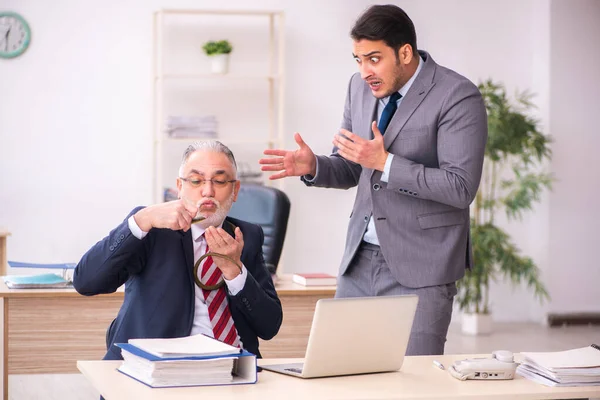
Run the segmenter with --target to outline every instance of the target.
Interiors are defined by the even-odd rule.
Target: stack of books
[[[295,273],[292,278],[293,282],[301,285],[308,286],[335,286],[337,282],[336,277],[332,275],[324,273]]]
[[[218,127],[218,123],[216,118],[213,114],[209,116],[168,116],[166,124],[166,130],[169,137],[176,138],[196,138],[209,139],[217,137]]]
[[[522,376],[539,383],[549,386],[600,386],[600,347],[594,344],[586,347],[564,351],[556,352],[523,352],[524,360],[517,368],[517,373]]]
[[[119,347],[124,360],[118,370],[123,373],[153,388],[164,387],[243,384],[257,382],[256,356],[240,349],[201,334],[192,336],[172,339],[132,339],[125,343],[114,344]]]

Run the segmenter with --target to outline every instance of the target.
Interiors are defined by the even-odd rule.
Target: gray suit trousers
[[[443,355],[449,325],[451,320],[453,299],[457,292],[455,283],[417,288],[411,288],[401,285],[392,275],[378,246],[364,242],[363,241],[345,273],[338,277],[336,297],[355,297],[415,294],[419,297],[419,300],[407,350],[406,355]]]

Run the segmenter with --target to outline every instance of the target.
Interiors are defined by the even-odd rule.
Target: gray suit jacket
[[[318,174],[310,185],[345,189],[358,185],[355,203],[351,214],[340,274],[344,273],[357,250],[372,213],[382,252],[393,275],[402,285],[415,288],[450,283],[460,279],[471,262],[469,205],[475,197],[480,180],[487,137],[487,113],[481,96],[476,86],[464,77],[435,63],[428,53],[420,52],[424,65],[393,117],[384,136],[384,146],[394,157],[387,183],[381,180],[382,172],[364,168],[339,156],[335,148],[331,156],[317,156]],[[371,122],[376,119],[377,100],[357,72],[350,80],[343,117],[342,127],[366,139],[372,139]]]

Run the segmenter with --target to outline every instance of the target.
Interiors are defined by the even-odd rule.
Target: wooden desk
[[[283,322],[279,332],[275,338],[269,341],[260,341],[260,350],[263,358],[297,358],[304,357],[316,304],[320,298],[332,298],[335,294],[335,286],[306,287],[293,283],[291,275],[285,275],[277,279],[275,286],[283,308]]]
[[[7,238],[11,234],[6,230],[0,227],[0,276],[7,275],[7,249],[6,251],[7,243]]]
[[[448,372],[432,366],[432,361],[436,359],[449,366],[454,360],[478,355],[450,355],[435,357],[431,356],[407,357],[400,372],[313,379],[302,379],[265,371],[259,373],[258,383],[249,385],[156,389],[152,389],[116,371],[120,361],[79,361],[77,365],[80,371],[103,396],[107,400],[125,400],[134,399],[157,400],[195,400],[199,398],[238,399],[255,399],[259,400],[274,399],[408,399],[431,400],[464,399],[522,400],[527,399],[566,399],[600,397],[600,387],[549,388],[518,376],[514,380],[500,381],[460,381],[450,376]],[[302,361],[298,359],[265,359],[258,362],[263,365],[271,363]]]
[[[118,292],[113,294],[90,297],[81,296],[72,289],[8,289],[4,283],[0,281],[0,295],[3,299],[4,322],[3,337],[3,398],[8,400],[8,374],[69,373],[74,372],[76,361],[81,359],[94,360],[101,359],[106,352],[105,335],[108,325],[116,315],[123,301],[123,292]]]
[[[110,322],[115,318],[123,300],[123,292],[89,297],[81,296],[73,289],[58,289],[22,290],[8,289],[4,283],[0,281],[0,297],[4,299],[3,387],[4,399],[8,399],[8,374],[69,373],[77,372],[76,360],[101,360],[106,351],[105,334]],[[300,357],[304,356],[316,301],[320,298],[334,297],[335,287],[304,287],[291,282],[291,276],[284,276],[278,280],[276,287],[283,306],[284,320],[279,334],[271,341],[261,341],[260,348],[264,357]]]

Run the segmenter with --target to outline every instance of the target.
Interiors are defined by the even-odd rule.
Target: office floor
[[[556,328],[548,328],[537,324],[523,323],[495,323],[494,332],[491,336],[466,336],[461,334],[459,324],[451,324],[446,347],[446,354],[462,354],[489,353],[494,350],[504,349],[516,352],[523,351],[557,351],[566,349],[586,346],[600,341],[600,326],[576,326]],[[65,374],[63,375],[10,375],[9,380],[9,399],[14,400],[95,400],[99,399],[99,393],[89,385],[85,378],[79,374]]]

